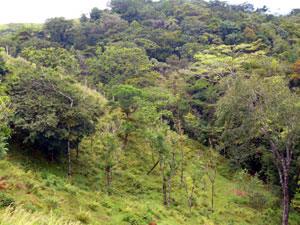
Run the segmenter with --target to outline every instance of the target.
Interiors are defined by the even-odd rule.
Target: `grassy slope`
[[[8,24],[0,24],[0,37],[9,37],[13,35],[19,31],[25,28],[40,29],[41,29],[43,25],[42,24],[26,23],[12,23]]]
[[[274,224],[276,220],[268,220],[272,217],[280,218],[280,209],[271,210],[276,199],[266,187],[261,186],[257,187],[256,191],[265,195],[269,203],[263,208],[257,209],[250,207],[249,198],[235,194],[233,190],[240,190],[240,184],[221,175],[226,173],[227,167],[224,163],[220,168],[216,181],[215,212],[209,210],[211,192],[209,180],[205,179],[200,187],[196,192],[197,199],[191,215],[189,215],[185,193],[179,188],[179,178],[175,179],[173,195],[174,201],[172,206],[168,209],[162,205],[160,174],[158,168],[150,175],[144,174],[152,164],[149,148],[137,140],[133,140],[126,148],[126,156],[122,160],[122,167],[117,168],[113,183],[115,191],[113,195],[109,196],[105,193],[105,179],[102,170],[91,166],[97,164],[95,158],[96,150],[89,145],[90,140],[86,139],[83,144],[86,153],[81,153],[79,161],[73,164],[73,178],[67,178],[64,164],[51,164],[37,156],[30,161],[16,144],[11,148],[18,149],[18,153],[12,150],[7,161],[0,161],[0,177],[4,177],[1,182],[7,182],[7,187],[4,192],[11,194],[16,201],[15,205],[20,205],[24,208],[35,213],[39,212],[48,215],[52,210],[55,215],[75,222],[79,220],[91,224],[148,224],[151,220],[160,225],[199,224]],[[188,144],[192,153],[200,148],[202,152],[206,149],[189,140]],[[292,214],[291,224],[298,224],[299,220],[296,214]]]
[[[41,28],[42,26],[42,24],[28,23],[11,23],[9,24],[0,24],[0,30],[4,30],[11,29],[13,30],[23,28]]]

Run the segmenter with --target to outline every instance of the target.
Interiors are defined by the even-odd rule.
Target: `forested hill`
[[[0,25],[0,206],[0,225],[15,224],[37,225],[48,224],[148,224],[153,225],[174,224],[284,224],[300,225],[300,145],[300,9],[293,9],[289,15],[276,16],[268,13],[268,7],[256,8],[250,4],[233,5],[220,1],[188,0],[110,0],[109,9],[102,10],[95,8],[77,19],[49,18],[43,25],[25,24]]]

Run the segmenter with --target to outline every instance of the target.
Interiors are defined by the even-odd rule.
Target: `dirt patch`
[[[247,193],[243,191],[234,189],[230,191],[232,192],[231,193],[238,195],[238,196],[247,197]]]

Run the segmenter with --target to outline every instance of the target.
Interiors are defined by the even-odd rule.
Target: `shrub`
[[[39,193],[39,189],[40,187],[38,183],[34,181],[30,180],[26,181],[25,184],[27,189],[27,193],[33,193],[37,194]]]
[[[252,208],[257,209],[262,209],[265,205],[267,203],[267,199],[264,194],[257,192],[253,191],[255,192],[248,192],[249,200],[249,204]]]
[[[65,185],[64,181],[60,178],[52,174],[43,174],[42,177],[44,180],[44,185],[48,187],[52,187],[63,188]]]
[[[24,225],[43,225],[47,224],[56,225],[78,225],[81,223],[69,222],[64,219],[66,218],[58,217],[56,215],[52,214],[48,216],[43,215],[40,213],[35,213],[29,212],[24,209],[20,207],[15,208],[9,207],[8,206],[4,212],[0,214],[0,225],[17,225],[15,224]]]
[[[108,208],[113,208],[113,204],[109,201],[107,200],[103,200],[101,203],[103,207]]]
[[[76,214],[76,218],[83,223],[88,223],[90,221],[91,217],[90,212],[86,211],[82,211],[82,209],[80,209],[80,211]]]
[[[59,199],[58,199],[55,197],[49,197],[45,199],[46,202],[48,207],[52,209],[56,209],[58,207],[59,203]]]
[[[24,209],[26,209],[28,211],[32,212],[36,212],[37,211],[37,207],[31,203],[30,202],[25,204],[24,205]]]
[[[144,223],[143,219],[142,219],[136,215],[129,213],[128,213],[124,216],[123,221],[125,221],[132,225],[137,225],[144,224]]]
[[[78,191],[79,190],[75,187],[69,184],[66,184],[63,189],[65,191],[73,195],[75,195]]]
[[[94,210],[92,211],[96,211],[99,206],[100,205],[96,202],[90,202],[88,205],[89,209]]]
[[[6,207],[14,204],[15,201],[9,194],[1,192],[0,195],[0,207]]]
[[[125,221],[131,224],[132,225],[148,224],[152,219],[152,217],[149,213],[142,216],[139,216],[131,213],[127,213],[123,218],[123,221]]]

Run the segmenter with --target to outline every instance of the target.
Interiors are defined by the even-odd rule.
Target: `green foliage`
[[[97,210],[99,207],[99,203],[95,202],[91,202],[88,204],[88,208],[92,210],[93,211],[97,211]]]
[[[298,60],[300,49],[299,14],[297,10],[286,16],[265,15],[267,8],[256,9],[250,4],[231,5],[227,2],[195,0],[168,0],[162,1],[140,0],[110,0],[110,9],[101,10],[95,7],[89,12],[90,18],[83,14],[80,19],[51,18],[42,26],[13,24],[0,26],[0,74],[2,82],[0,89],[0,158],[13,163],[17,154],[24,156],[13,166],[1,160],[0,183],[16,200],[15,205],[23,204],[30,211],[45,211],[53,207],[53,214],[62,215],[91,224],[145,224],[153,221],[159,224],[278,224],[279,202],[269,191],[264,190],[259,178],[272,185],[268,188],[276,190],[280,182],[270,149],[272,140],[285,157],[284,146],[287,142],[289,147],[296,146],[290,167],[290,196],[294,196],[294,205],[298,210],[298,194],[296,190],[299,166],[295,159],[299,158],[298,142],[299,76]],[[207,210],[211,194],[206,184],[212,174],[217,174],[214,212]],[[67,148],[71,159],[73,177],[66,180],[61,170],[65,167]],[[217,161],[216,154],[202,154],[209,151],[201,145],[214,145],[227,159]],[[56,224],[39,214],[25,212],[29,224],[38,218],[45,224]],[[236,188],[231,173],[244,167],[252,174],[259,174],[252,178],[242,171]],[[232,189],[243,189],[247,196],[233,196]],[[9,224],[18,224],[12,218],[13,212],[7,211]],[[291,224],[297,224],[297,214],[292,211]],[[22,210],[17,208],[15,215],[22,222],[18,215]],[[44,160],[42,156],[49,156],[51,162]],[[162,196],[168,208],[161,205]],[[21,173],[18,165],[29,173]],[[32,163],[26,163],[24,157],[28,157]],[[214,170],[219,162],[221,169]],[[98,92],[108,97],[109,102],[103,97]],[[11,127],[14,131],[10,139]]]
[[[50,209],[56,209],[59,205],[60,202],[58,198],[56,197],[49,197],[45,199],[45,201],[47,205]]]
[[[45,32],[49,34],[49,40],[51,41],[60,43],[62,47],[65,47],[70,39],[70,30],[73,25],[72,21],[66,19],[62,17],[55,17],[57,18],[52,18],[47,20],[45,23],[44,28]]]
[[[23,57],[30,62],[43,67],[50,68],[60,73],[71,75],[77,75],[79,72],[79,68],[78,61],[70,53],[64,49],[58,48],[46,48],[39,50],[32,47],[24,49],[21,53],[22,58]]]
[[[13,206],[15,201],[13,197],[10,195],[4,192],[0,192],[0,207],[4,207]]]
[[[76,214],[76,218],[83,223],[88,224],[91,218],[91,217],[90,213],[87,211],[82,211],[82,209],[80,209],[80,211]]]
[[[110,90],[110,94],[119,104],[123,112],[126,114],[127,118],[128,118],[130,114],[134,113],[137,109],[137,105],[136,103],[138,98],[144,97],[143,96],[143,91],[130,85],[115,85],[117,86],[113,86]]]
[[[12,60],[13,65],[21,65],[15,68],[7,80],[7,86],[9,86],[9,93],[13,96],[12,103],[17,111],[13,120],[11,121],[14,125],[16,132],[22,133],[21,137],[23,137],[25,142],[30,142],[33,144],[39,144],[46,147],[49,151],[66,149],[66,142],[69,141],[76,146],[81,138],[85,135],[93,132],[94,126],[97,116],[101,114],[101,108],[100,96],[85,89],[81,85],[77,84],[72,76],[62,74],[56,71],[43,67],[39,68],[23,60]]]
[[[12,111],[10,107],[10,99],[6,94],[4,91],[5,89],[2,83],[0,83],[0,107],[1,105],[0,112],[0,160],[2,160],[6,154],[7,148],[7,140],[10,136],[11,130],[8,125],[8,117],[12,115]],[[7,70],[3,68],[5,67],[6,67],[0,51],[0,63],[4,66],[2,67],[0,66],[0,71],[2,69],[3,75]]]
[[[293,199],[292,204],[296,211],[299,211],[300,209],[300,188],[298,188],[296,193]],[[298,185],[300,183],[299,181]]]
[[[147,223],[151,222],[151,217],[148,216],[150,215],[144,215],[143,217],[139,216],[129,213],[127,214],[123,217],[123,221],[125,221],[132,225],[137,225],[145,223]]]
[[[128,48],[124,47],[119,48],[112,46],[108,46],[103,53],[99,48],[97,52],[98,54],[97,58],[92,59],[88,62],[90,66],[89,70],[93,77],[94,84],[101,83],[112,85],[123,84],[131,84],[137,86],[147,86],[152,85],[157,75],[154,71],[151,71],[152,66],[144,50],[136,47],[132,48]]]
[[[52,225],[79,225],[79,223],[71,222],[67,221],[63,218],[58,217],[52,214],[48,216],[43,215],[39,213],[35,213],[29,212],[20,207],[17,208],[7,207],[6,211],[0,215],[0,224],[3,225],[12,224],[33,225],[51,224]]]
[[[45,186],[53,188],[63,188],[65,185],[64,181],[59,177],[56,176],[52,174],[47,174],[49,175],[43,176]]]
[[[91,10],[90,14],[90,18],[93,20],[97,20],[101,18],[101,13],[102,11],[96,7],[95,7]]]
[[[8,70],[5,64],[5,62],[2,55],[0,55],[0,74],[1,76],[5,75],[5,74],[7,71]],[[2,52],[0,49],[0,54],[2,54]]]

